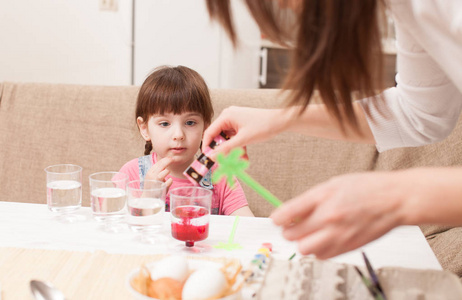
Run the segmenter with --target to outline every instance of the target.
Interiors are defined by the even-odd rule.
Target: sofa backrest
[[[47,84],[37,83],[3,83],[0,101],[0,155],[1,159],[0,186],[0,200],[36,203],[46,203],[45,175],[44,168],[50,165],[62,163],[71,163],[83,166],[83,204],[89,206],[88,176],[93,172],[117,170],[126,162],[136,157],[143,155],[144,143],[139,134],[135,122],[134,111],[138,87],[121,87]],[[249,146],[250,166],[248,173],[283,201],[291,198],[310,187],[335,175],[353,171],[369,170],[374,164],[376,154],[375,147],[315,139],[293,134],[284,134],[270,141]],[[216,117],[226,107],[233,105],[260,107],[277,107],[281,105],[281,97],[278,90],[217,90],[211,91]],[[268,216],[273,208],[256,193],[244,186],[251,208],[257,216]]]
[[[116,170],[125,162],[142,153],[144,146],[139,138],[133,116],[134,102],[138,89],[133,87],[107,87],[26,83],[4,83],[0,106],[0,144],[1,170],[0,174],[1,200],[8,201],[39,203],[46,203],[46,179],[44,168],[50,165],[65,163],[76,164],[83,167],[83,204],[89,205],[88,177],[92,172]]]
[[[126,162],[143,154],[144,145],[135,123],[134,108],[139,87],[129,86],[123,87],[48,84],[34,83],[2,83],[0,92],[0,200],[37,203],[46,203],[45,173],[44,168],[49,165],[64,163],[78,164],[83,167],[83,204],[89,206],[88,176],[93,172],[117,170]],[[311,187],[337,175],[370,170],[388,170],[427,165],[460,165],[462,155],[461,140],[462,128],[460,124],[449,138],[441,143],[423,147],[392,150],[379,155],[374,146],[349,143],[312,138],[297,134],[284,133],[269,141],[248,146],[250,165],[248,173],[283,201],[290,199]],[[278,90],[232,90],[216,89],[211,91],[216,118],[224,108],[233,105],[267,108],[282,106],[282,96]],[[243,184],[252,211],[258,216],[268,216],[274,208],[257,194]]]

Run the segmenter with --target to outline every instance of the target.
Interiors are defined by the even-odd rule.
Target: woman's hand
[[[156,180],[166,182],[167,190],[171,185],[174,179],[170,178],[166,180],[165,181],[166,176],[171,172],[166,168],[173,162],[172,158],[168,157],[166,157],[159,160],[150,168],[146,174],[145,179],[148,180]]]
[[[232,149],[236,147],[242,147],[254,143],[263,141],[271,138],[284,130],[286,124],[290,118],[280,109],[260,109],[244,107],[233,107],[233,106],[223,110],[219,117],[210,125],[204,133],[203,142],[203,150],[210,144],[214,137],[218,135],[223,131],[232,138],[216,147],[211,157],[213,159],[215,153],[222,152],[227,153]]]
[[[321,259],[326,259],[357,248],[381,236],[396,226],[403,224],[405,214],[410,212],[405,210],[399,183],[395,178],[394,173],[358,173],[336,177],[309,190],[284,204],[273,213],[271,217],[276,225],[283,226],[283,235],[286,239],[298,241],[299,251],[303,254],[314,254]]]

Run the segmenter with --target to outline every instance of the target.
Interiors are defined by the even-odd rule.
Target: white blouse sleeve
[[[386,90],[382,93],[382,97],[370,98],[359,100],[361,105],[366,113],[366,117],[376,140],[376,145],[379,152],[400,147],[412,147],[424,145],[440,141],[448,136],[454,128],[461,112],[462,104],[462,94],[454,83],[443,70],[440,63],[435,60],[404,28],[396,25],[397,43],[397,74],[396,78],[397,86]],[[462,69],[462,60],[455,60],[452,64],[458,64]],[[448,59],[442,56],[442,60]],[[462,57],[462,53],[458,54]]]

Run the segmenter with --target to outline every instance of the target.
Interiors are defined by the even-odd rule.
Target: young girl
[[[170,188],[189,186],[193,184],[182,174],[195,159],[195,156],[200,147],[203,133],[210,123],[213,115],[213,109],[208,88],[202,77],[195,71],[184,66],[172,67],[163,66],[156,69],[145,81],[140,88],[136,108],[136,121],[142,136],[146,142],[145,149],[145,156],[129,161],[119,171],[129,175],[129,180],[150,179],[165,181]],[[202,185],[213,190],[211,214],[253,216],[241,187],[237,180],[233,190],[223,180],[213,185]],[[167,195],[166,204],[166,210],[169,211],[169,195]],[[210,181],[210,175],[205,177]]]

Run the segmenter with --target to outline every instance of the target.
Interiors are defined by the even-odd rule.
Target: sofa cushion
[[[460,277],[462,277],[462,227],[444,227],[434,231],[436,233],[426,236],[428,242],[435,254],[438,260],[445,270],[448,270],[456,274]]]
[[[447,138],[440,142],[420,147],[408,148],[400,148],[386,151],[380,154],[376,168],[378,170],[392,170],[417,167],[425,167],[434,166],[438,167],[451,166],[462,166],[462,120],[460,119],[453,131]]]
[[[76,164],[83,167],[83,204],[89,206],[88,176],[93,172],[117,170],[127,161],[143,154],[144,144],[137,131],[134,114],[134,106],[138,87],[107,87],[28,83],[4,83],[1,99],[0,120],[0,162],[1,166],[0,179],[0,200],[36,203],[46,203],[46,176],[44,170],[48,165],[66,163]]]
[[[45,175],[44,168],[49,165],[61,163],[73,163],[83,167],[83,204],[89,206],[88,176],[92,173],[102,171],[119,170],[124,163],[133,158],[143,155],[144,143],[139,134],[135,123],[134,112],[138,87],[112,87],[27,83],[4,83],[1,99],[0,122],[1,168],[7,171],[0,174],[1,200],[40,203],[46,203]],[[272,140],[248,147],[251,163],[248,173],[283,201],[288,200],[312,186],[338,174],[347,172],[368,170],[374,166],[377,154],[374,147],[312,138],[297,134],[283,134]],[[276,90],[210,90],[216,118],[225,107],[232,105],[259,107],[280,107],[283,96]],[[257,216],[268,216],[274,208],[245,185],[245,191],[251,208]]]
[[[458,124],[449,137],[441,142],[421,147],[396,149],[381,153],[377,161],[376,170],[395,170],[408,168],[434,166],[436,167],[457,166],[462,165],[462,122],[460,119]],[[462,228],[439,225],[419,225],[422,231],[443,268],[462,276],[462,253],[460,250],[462,246]],[[444,198],[440,200],[444,203]]]

